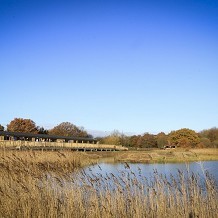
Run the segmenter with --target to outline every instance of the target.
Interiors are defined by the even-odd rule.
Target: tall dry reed
[[[0,167],[0,217],[58,217],[120,217],[185,217],[189,218],[194,217],[210,218],[217,217],[218,211],[218,193],[215,181],[205,172],[205,178],[201,178],[199,175],[186,172],[178,172],[177,177],[173,177],[167,178],[155,171],[150,178],[144,177],[140,169],[134,173],[126,163],[126,170],[119,172],[115,175],[111,173],[108,174],[104,172],[94,174],[91,169],[88,172],[83,170],[75,171],[80,166],[82,161],[85,157],[80,158],[79,165],[72,164],[71,159],[76,163],[79,154],[66,154],[62,153],[50,154],[55,156],[57,162],[60,155],[59,164],[55,165],[52,158],[50,160],[48,154],[43,157],[36,153],[38,161],[32,159],[27,155],[35,155],[27,152],[21,155],[17,154],[5,154],[1,156]],[[67,155],[72,157],[68,159]],[[66,163],[63,159],[67,159]]]

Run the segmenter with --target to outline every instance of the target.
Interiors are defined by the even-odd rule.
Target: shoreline
[[[177,149],[171,150],[151,149],[153,150],[136,151],[114,152],[100,152],[86,153],[87,156],[91,159],[98,159],[102,161],[106,160],[106,162],[116,162],[120,163],[124,162],[131,163],[145,163],[149,164],[156,163],[183,163],[188,162],[211,161],[218,161],[218,149]]]
[[[160,164],[167,163],[184,163],[189,162],[212,161],[218,161],[218,149],[214,148],[192,149],[182,149],[177,149],[168,150],[158,149],[131,150],[125,151],[115,151],[81,152],[65,150],[57,151],[45,151],[23,150],[0,150],[0,156],[4,157],[9,155],[17,155],[20,157],[24,158],[27,163],[30,162],[36,163],[40,162],[54,164],[57,162],[61,165],[65,163],[75,162],[75,157],[78,163],[77,165],[81,167],[89,165],[96,164],[100,162],[109,163],[143,163],[147,164],[160,163]],[[66,166],[63,167],[66,168]]]

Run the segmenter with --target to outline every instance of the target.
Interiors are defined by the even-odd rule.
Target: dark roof
[[[0,131],[0,136],[7,136],[24,137],[35,138],[52,139],[60,139],[73,140],[77,141],[75,140],[86,141],[96,141],[95,139],[91,138],[80,137],[62,136],[53,135],[41,134],[26,133],[18,132],[12,132],[4,131]]]

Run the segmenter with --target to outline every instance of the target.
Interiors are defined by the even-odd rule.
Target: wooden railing
[[[122,151],[127,150],[129,149],[120,145],[111,145],[101,144],[81,143],[77,143],[57,142],[45,142],[25,141],[9,141],[3,140],[5,141],[0,141],[0,148],[22,149],[46,149],[50,150],[57,149],[62,149],[81,150],[94,150],[98,151],[102,150],[111,151]]]

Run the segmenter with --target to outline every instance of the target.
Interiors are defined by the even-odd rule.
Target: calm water
[[[117,175],[121,172],[133,172],[136,176],[141,175],[145,176],[146,177],[150,178],[156,169],[158,173],[166,175],[169,178],[171,174],[172,175],[176,177],[178,174],[178,170],[185,172],[196,173],[200,175],[200,177],[204,178],[204,171],[208,171],[215,179],[217,183],[218,181],[218,161],[206,161],[202,162],[194,162],[186,164],[184,163],[177,163],[155,164],[143,164],[139,163],[135,164],[128,164],[128,166],[122,163],[100,163],[97,165],[91,166],[84,169],[87,174],[92,175],[96,175],[100,174],[104,176],[113,174]]]

